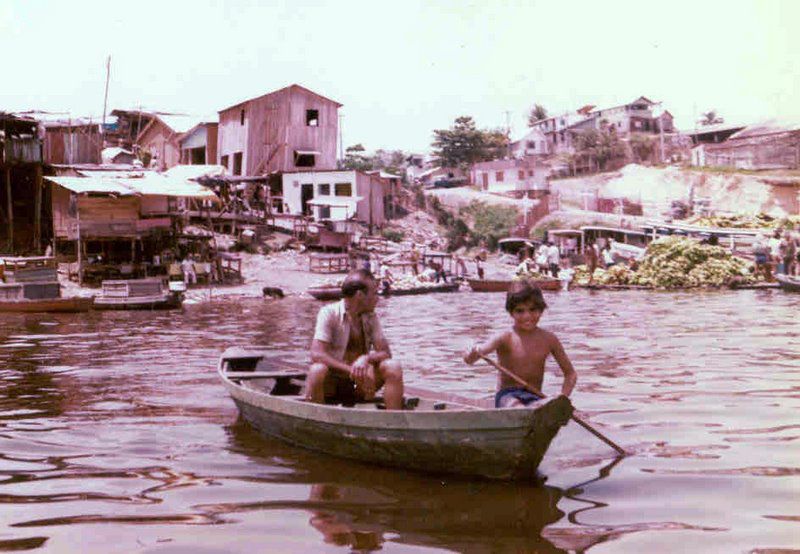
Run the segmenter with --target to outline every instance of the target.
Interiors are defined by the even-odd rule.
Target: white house
[[[547,138],[544,132],[538,128],[531,128],[524,136],[517,140],[510,143],[510,148],[512,157],[519,159],[530,156],[545,156],[549,154],[549,146]]]
[[[328,170],[324,171],[283,172],[282,179],[283,202],[288,213],[310,215],[316,220],[329,219],[335,221],[354,219],[369,225],[382,226],[385,220],[384,199],[389,193],[390,183],[378,175],[371,175],[355,170]]]
[[[493,192],[503,192],[537,190],[546,190],[548,186],[549,168],[531,158],[521,159],[512,158],[488,161],[474,164],[471,169],[470,174],[471,183],[478,186],[484,191]]]

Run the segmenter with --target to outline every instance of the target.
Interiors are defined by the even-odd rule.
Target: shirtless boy
[[[327,398],[345,401],[368,400],[374,398],[376,391],[385,385],[384,398],[387,409],[402,409],[403,393],[402,370],[398,362],[392,360],[390,349],[374,310],[378,300],[376,280],[369,271],[362,269],[349,273],[342,284],[343,299],[339,302],[325,306],[319,312],[311,348],[312,363],[306,378],[306,400],[323,404]]]
[[[482,345],[474,345],[464,356],[464,361],[470,365],[481,357],[497,351],[499,363],[535,388],[541,391],[544,373],[545,361],[551,353],[556,359],[564,376],[561,392],[565,397],[570,395],[576,383],[577,375],[558,338],[552,333],[538,327],[539,320],[546,307],[541,291],[526,281],[521,281],[513,284],[507,294],[506,307],[514,322],[512,329],[498,334]],[[495,400],[495,407],[516,407],[528,405],[541,398],[529,391],[504,374],[500,372]]]

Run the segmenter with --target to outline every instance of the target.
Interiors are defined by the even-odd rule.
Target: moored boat
[[[438,474],[445,473],[499,479],[535,480],[537,468],[557,432],[570,418],[573,409],[567,398],[559,397],[534,408],[486,408],[464,400],[431,392],[413,391],[420,397],[413,399],[406,398],[406,410],[385,410],[379,402],[358,403],[353,406],[309,403],[301,396],[305,373],[271,368],[269,351],[229,348],[220,358],[218,369],[219,376],[246,421],[262,433],[305,448],[336,456],[389,466]]]
[[[0,274],[4,282],[0,284],[0,312],[86,312],[91,308],[93,297],[61,297],[61,286],[57,277],[57,271],[54,258],[50,257],[8,257],[0,260]]]
[[[102,295],[95,298],[94,308],[100,310],[144,310],[173,309],[180,308],[182,304],[182,293],[179,291],[165,290],[164,285],[161,279],[135,279],[131,280],[106,280],[102,282]]]
[[[23,299],[15,300],[0,300],[0,312],[55,312],[70,313],[85,312],[89,311],[92,306],[94,297],[70,297],[68,298]]]
[[[381,291],[378,293],[387,296],[396,296],[415,295],[432,293],[453,292],[458,291],[460,287],[460,283],[443,283],[430,286],[423,286],[408,288],[389,288]]]
[[[510,279],[506,280],[493,279],[467,279],[469,285],[474,292],[506,292],[514,281]],[[562,282],[558,279],[537,279],[528,281],[542,290],[551,291],[557,291],[562,289]]]
[[[337,285],[328,285],[324,286],[316,286],[307,288],[307,293],[316,299],[324,301],[337,300],[342,298],[341,286]]]
[[[777,274],[775,277],[781,289],[791,292],[800,292],[800,278],[786,275],[784,274]]]

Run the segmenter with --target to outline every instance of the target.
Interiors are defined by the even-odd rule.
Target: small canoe
[[[384,410],[379,402],[358,403],[353,406],[311,403],[304,400],[302,393],[304,374],[300,372],[273,370],[278,361],[269,362],[274,352],[230,348],[219,358],[218,373],[225,387],[245,420],[261,433],[301,447],[331,455],[370,463],[436,474],[453,474],[507,480],[536,480],[536,470],[554,437],[571,416],[572,406],[567,398],[559,397],[533,408],[488,408],[431,392],[414,391],[420,397],[405,400],[407,408],[403,410]]]
[[[507,292],[514,280],[469,279],[467,280],[471,288],[474,292]],[[543,290],[550,291],[557,291],[562,289],[562,282],[558,279],[538,279],[528,281]]]
[[[0,301],[0,312],[57,312],[70,313],[85,312],[89,311],[92,306],[94,297],[72,297],[68,298],[25,299],[15,300],[4,300]]]
[[[384,291],[382,289],[379,293],[385,296],[400,296],[426,294],[431,293],[454,292],[459,291],[460,283],[443,283],[435,286],[423,287],[416,287],[404,289],[390,288]]]
[[[306,290],[311,296],[318,300],[326,301],[337,300],[341,299],[343,297],[340,286],[318,286],[314,287],[310,287]]]
[[[800,292],[800,278],[786,275],[782,274],[777,274],[775,277],[781,289],[785,291],[792,292]]]

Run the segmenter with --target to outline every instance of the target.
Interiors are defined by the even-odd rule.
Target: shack
[[[79,176],[49,176],[45,179],[54,185],[52,191],[53,230],[56,256],[75,264],[70,266],[70,274],[76,275],[79,281],[108,278],[146,276],[163,273],[165,269],[161,253],[171,245],[183,222],[187,199],[217,200],[215,194],[198,183],[184,178],[146,172],[93,172],[82,170]]]

